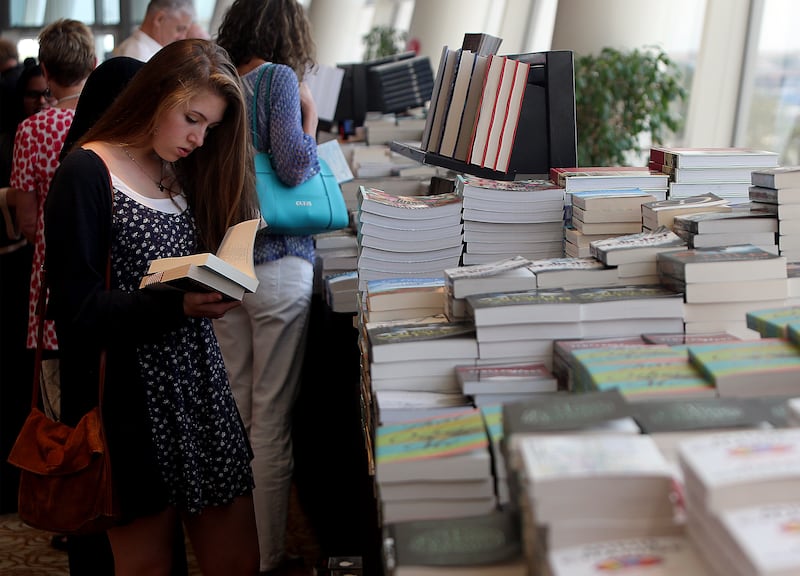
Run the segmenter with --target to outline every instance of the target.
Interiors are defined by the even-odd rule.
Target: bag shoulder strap
[[[266,72],[266,78],[267,85],[266,89],[267,99],[271,94],[271,83],[273,71],[275,64],[269,63],[262,66],[253,89],[251,128],[255,149],[261,151],[257,129],[258,109],[258,99],[261,83]],[[266,114],[267,134],[269,134],[270,124],[270,114],[268,109]]]

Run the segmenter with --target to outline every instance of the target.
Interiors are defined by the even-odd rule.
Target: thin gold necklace
[[[74,94],[63,97],[57,100],[56,100],[55,104],[56,106],[62,103],[63,102],[70,100],[77,99],[79,98],[81,93],[80,92],[75,94]]]
[[[171,193],[171,189],[163,184],[164,176],[164,160],[161,161],[161,170],[160,179],[157,181],[146,171],[144,169],[130,152],[127,146],[123,146],[122,149],[125,154],[147,178],[153,182],[162,194],[165,190]]]

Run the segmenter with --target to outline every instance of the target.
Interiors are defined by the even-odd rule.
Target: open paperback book
[[[261,219],[252,219],[229,227],[216,253],[201,253],[183,256],[161,258],[151,261],[146,275],[141,279],[140,288],[168,288],[186,291],[219,292],[227,299],[241,300],[246,292],[255,292],[259,282],[255,275],[253,260],[253,251],[255,235],[261,223]]]

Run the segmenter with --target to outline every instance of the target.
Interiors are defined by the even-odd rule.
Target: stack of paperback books
[[[800,167],[790,167],[784,166],[753,171],[751,178],[752,185],[749,189],[749,198],[755,204],[775,214],[778,220],[778,246],[781,255],[786,256],[788,262],[800,261]]]
[[[638,189],[627,189],[617,190],[606,189],[575,192],[571,195],[572,200],[571,223],[572,227],[585,235],[606,234],[621,235],[642,232],[642,204],[656,200],[653,195],[645,193]]]
[[[443,277],[443,269],[459,266],[462,250],[461,197],[456,194],[443,194],[431,196],[401,196],[362,186],[359,191],[359,242],[360,248],[358,260],[359,289],[363,291],[368,280],[396,277]]]
[[[470,295],[490,293],[523,291],[536,288],[536,275],[527,267],[530,261],[520,255],[483,264],[463,266],[444,270],[446,291],[445,314],[451,321],[468,319],[466,304],[466,297]]]
[[[363,293],[364,303],[362,314],[362,322],[369,322],[413,319],[444,314],[444,306],[445,302],[443,278],[387,278],[367,281],[366,289]]]
[[[707,212],[725,212],[731,210],[727,200],[711,193],[696,196],[671,198],[666,200],[649,202],[642,205],[642,231],[651,231],[661,226],[672,229],[674,217],[680,215]]]
[[[537,260],[530,263],[528,267],[536,276],[536,284],[538,288],[557,288],[572,289],[577,288],[611,286],[618,284],[619,280],[617,268],[606,266],[594,258],[577,258],[568,257]]]
[[[362,362],[362,392],[372,405],[376,420],[381,423],[422,417],[428,415],[457,411],[459,407],[471,405],[470,400],[461,393],[454,372],[455,366],[473,364],[477,357],[477,344],[473,325],[466,322],[449,322],[442,316],[412,320],[362,323],[362,339],[366,348]]]
[[[636,284],[653,284],[659,282],[656,260],[656,255],[661,252],[681,249],[686,246],[686,242],[668,228],[662,226],[654,230],[604,239],[591,242],[590,247],[591,256],[595,258],[607,266],[615,266],[621,282],[631,285]]]
[[[787,294],[787,270],[785,258],[751,245],[742,245],[729,247],[688,249],[661,253],[657,255],[659,273],[662,284],[684,294],[685,333],[704,333],[716,331],[724,331],[743,338],[759,337],[758,333],[747,327],[746,313],[751,310],[782,306]]]
[[[748,190],[751,179],[751,174],[754,170],[778,166],[778,154],[774,152],[744,148],[682,148],[662,146],[656,146],[650,148],[649,168],[667,174],[669,178],[669,197],[674,198],[701,195],[709,192],[727,199],[732,203],[748,202]]]
[[[463,212],[465,253],[463,259],[465,265],[482,264],[518,255],[530,259],[552,258],[562,255],[564,194],[562,189],[548,181],[533,180],[513,181],[501,181],[458,175],[454,190],[463,197]]]
[[[776,238],[778,230],[778,220],[774,213],[759,208],[754,204],[746,204],[725,212],[708,212],[675,216],[672,230],[687,243],[689,247],[698,248],[717,247],[750,244],[770,252],[778,253]]]
[[[557,391],[557,381],[544,363],[511,363],[486,364],[477,366],[473,365],[456,366],[456,374],[462,394],[471,397],[475,406],[488,406],[529,399],[534,396]]]
[[[800,573],[800,557],[793,528],[800,516],[800,431],[796,429],[752,430],[711,433],[681,442],[677,449],[684,476],[688,532],[716,574],[743,574],[751,575]]]
[[[375,437],[376,480],[383,524],[411,521],[467,517],[492,513],[496,506],[488,435],[480,409],[466,408],[456,413],[378,426]]]

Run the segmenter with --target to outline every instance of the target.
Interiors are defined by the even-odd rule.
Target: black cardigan
[[[116,288],[115,274],[112,269],[110,292],[104,286],[112,234],[112,192],[109,173],[105,164],[94,152],[78,149],[66,157],[54,176],[45,206],[46,269],[50,294],[48,317],[55,319],[59,348],[63,421],[72,426],[97,403],[99,352],[104,345],[107,352],[106,380],[103,411],[115,479],[119,489],[125,515],[155,512],[165,505],[160,477],[154,465],[144,391],[137,362],[136,346],[177,328],[184,320],[181,292],[147,291],[124,292]]]

